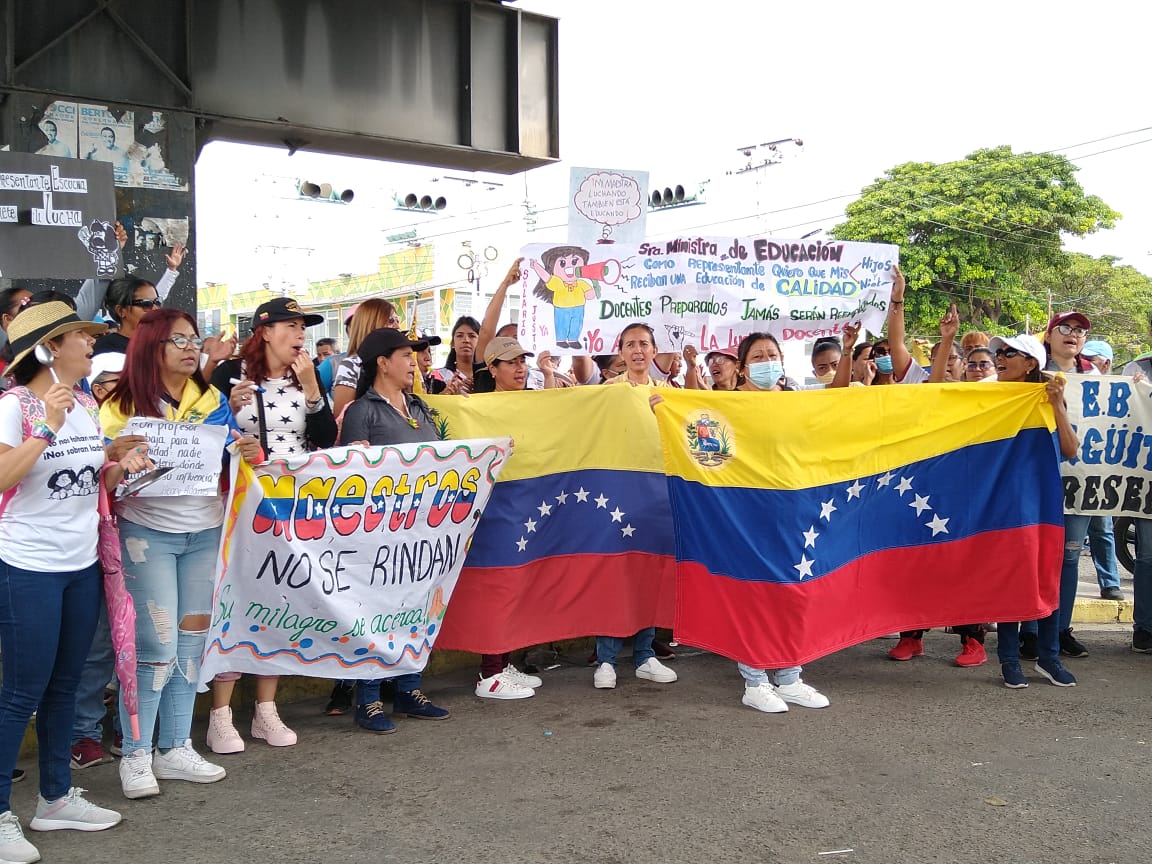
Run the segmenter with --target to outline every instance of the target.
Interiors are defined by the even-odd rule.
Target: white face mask
[[[751,363],[748,368],[748,378],[758,389],[765,390],[771,389],[783,377],[784,371],[782,363],[776,360]]]

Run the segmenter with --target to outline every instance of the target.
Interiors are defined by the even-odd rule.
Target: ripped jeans
[[[222,529],[217,527],[189,533],[160,532],[123,519],[119,523],[125,580],[135,606],[140,740],[132,740],[130,716],[125,708],[122,687],[119,705],[124,751],[151,750],[154,733],[159,750],[181,746],[190,737],[199,666],[206,639],[213,592],[215,559]]]

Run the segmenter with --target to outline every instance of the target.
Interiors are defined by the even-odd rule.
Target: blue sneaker
[[[1023,673],[1019,662],[1014,661],[1002,663],[1002,674],[1005,687],[1012,689],[1021,689],[1029,686],[1029,680]]]
[[[416,689],[410,692],[397,692],[394,699],[394,713],[405,714],[410,717],[421,719],[438,720],[447,719],[450,715],[449,711],[434,705],[420,690]]]
[[[396,731],[395,725],[385,711],[381,701],[375,701],[370,703],[357,706],[355,714],[356,723],[363,729],[379,734],[388,734]]]
[[[1076,678],[1064,668],[1058,659],[1038,661],[1035,667],[1035,671],[1047,679],[1051,684],[1061,687],[1069,687],[1076,686]]]

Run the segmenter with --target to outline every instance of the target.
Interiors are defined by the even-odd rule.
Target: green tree
[[[1085,313],[1092,323],[1091,338],[1108,340],[1116,354],[1116,365],[1149,349],[1148,338],[1149,314],[1152,310],[1152,279],[1129,265],[1116,265],[1116,259],[1109,256],[1097,258],[1082,254],[1068,254],[1057,264],[1033,264],[1022,273],[1022,283],[1025,290],[1047,306],[1049,301],[1054,312],[1074,309]],[[1041,320],[1032,322],[1034,328],[1045,323]]]
[[[1096,196],[1087,195],[1075,178],[1076,166],[1059,154],[1013,153],[1008,146],[975,151],[964,159],[949,163],[907,163],[891,168],[846,209],[848,218],[829,232],[838,239],[892,243],[901,248],[901,265],[908,281],[906,316],[909,333],[926,336],[938,331],[938,321],[951,302],[957,303],[963,323],[995,332],[1015,331],[1046,313],[1046,300],[1026,289],[1023,273],[1034,267],[1060,267],[1067,257],[1062,248],[1062,234],[1082,236],[1113,226],[1119,215]]]

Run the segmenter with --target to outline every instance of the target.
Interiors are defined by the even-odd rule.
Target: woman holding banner
[[[190,733],[200,659],[210,621],[215,563],[224,515],[224,499],[219,493],[208,496],[184,495],[125,498],[116,505],[126,581],[136,609],[137,674],[139,689],[139,738],[133,738],[123,698],[120,704],[124,751],[119,771],[124,795],[131,799],[159,795],[158,779],[176,779],[208,784],[225,778],[226,770],[205,760],[193,749]],[[246,462],[259,463],[264,457],[256,437],[242,437],[226,398],[204,380],[200,368],[201,341],[193,318],[181,310],[160,308],[143,315],[128,346],[124,370],[112,396],[101,405],[103,434],[114,439],[134,416],[226,428]],[[151,750],[158,720],[157,753]]]
[[[373,446],[434,441],[438,439],[433,419],[425,402],[411,392],[417,367],[414,351],[422,351],[428,343],[410,341],[405,333],[389,328],[380,328],[369,334],[359,345],[360,373],[354,400],[345,413],[340,434],[340,444],[365,444]],[[399,675],[391,679],[395,686],[394,712],[418,719],[441,720],[449,717],[448,711],[433,704],[421,691],[421,672]],[[382,679],[358,681],[356,686],[357,704],[355,715],[356,723],[365,730],[381,734],[393,733],[396,727],[384,710],[381,695]]]
[[[998,381],[1012,383],[1046,383],[1046,391],[1056,417],[1058,448],[1061,458],[1070,459],[1077,454],[1079,439],[1069,420],[1063,396],[1065,380],[1061,374],[1051,378],[1042,371],[1047,359],[1044,346],[1028,333],[1008,338],[994,337],[988,345],[995,357]],[[1056,686],[1067,687],[1076,686],[1076,678],[1062,666],[1060,659],[1059,619],[1061,610],[1060,606],[1049,615],[1035,623],[1038,659],[1034,670]],[[997,624],[997,650],[1005,686],[1011,689],[1026,688],[1029,682],[1021,670],[1020,634],[1021,625],[1017,622],[1002,622]],[[1060,583],[1061,607],[1074,601],[1077,581],[1073,577],[1070,586]],[[1083,545],[1083,531],[1076,544]]]
[[[314,450],[333,446],[338,430],[313,363],[304,346],[306,328],[323,323],[323,315],[304,313],[294,299],[276,298],[256,308],[253,332],[241,347],[239,359],[220,364],[213,376],[213,385],[227,396],[240,430],[257,438],[269,458],[288,458]],[[246,745],[232,721],[231,700],[239,672],[217,674],[212,686],[213,702],[206,742],[214,754],[242,753]],[[275,700],[279,677],[260,675],[256,677],[255,705],[251,735],[279,748],[296,744],[298,735],[280,719]]]

